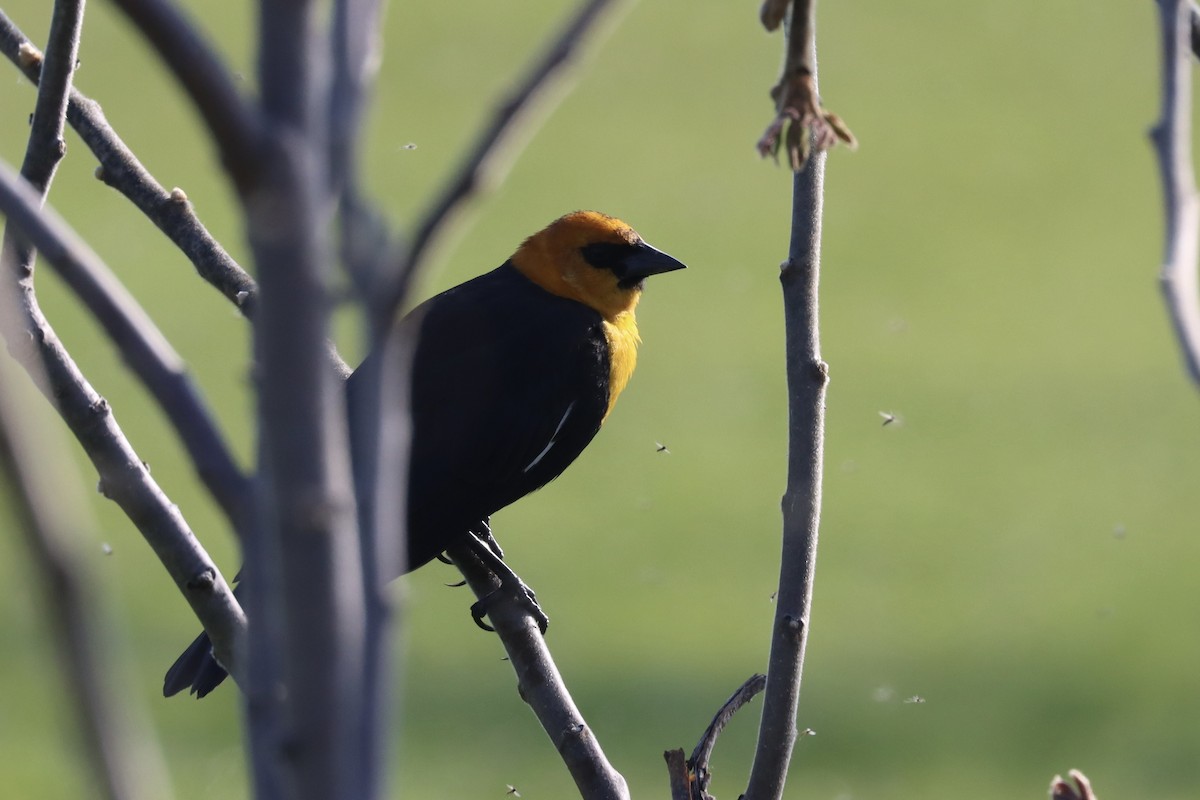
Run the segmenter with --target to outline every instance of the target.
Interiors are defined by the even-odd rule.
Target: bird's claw
[[[538,603],[535,592],[513,573],[511,580],[501,579],[501,586],[485,596],[471,606],[471,614],[474,621],[481,629],[491,632],[496,630],[483,620],[488,614],[491,606],[505,594],[511,597],[528,611],[538,624],[540,632],[544,635],[548,631],[549,619]]]
[[[482,520],[476,528],[472,528],[472,533],[485,544],[497,558],[503,560],[505,555],[503,550],[494,536],[490,524],[490,517]]]

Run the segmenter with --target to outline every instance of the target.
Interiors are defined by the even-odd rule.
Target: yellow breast
[[[608,406],[605,417],[612,411],[618,397],[627,385],[636,365],[637,349],[640,340],[633,311],[631,310],[616,315],[611,321],[603,320],[604,332],[609,345],[610,363],[609,395]]]

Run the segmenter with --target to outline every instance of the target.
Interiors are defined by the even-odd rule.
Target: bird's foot
[[[480,521],[476,527],[471,529],[471,532],[486,545],[493,554],[499,559],[503,560],[505,555],[503,550],[494,536],[490,524],[490,516]]]
[[[478,626],[485,630],[494,632],[494,628],[483,620],[497,602],[509,597],[527,610],[537,623],[541,632],[545,634],[548,628],[549,618],[541,608],[537,600],[535,592],[526,584],[503,562],[492,545],[483,539],[476,533],[468,538],[472,552],[500,579],[500,586],[473,604],[471,608],[472,617]]]

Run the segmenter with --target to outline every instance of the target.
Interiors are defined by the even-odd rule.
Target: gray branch
[[[0,164],[0,208],[7,214],[10,226],[20,231],[26,240],[36,247],[97,319],[127,362],[158,403],[181,438],[203,482],[238,531],[245,530],[250,504],[250,483],[239,471],[209,412],[187,374],[183,362],[143,310],[92,250],[85,245],[54,212],[38,208],[41,198],[5,165]],[[18,268],[31,279],[32,265],[28,262]]]
[[[1199,210],[1191,154],[1191,50],[1195,9],[1189,0],[1158,0],[1162,55],[1162,101],[1160,118],[1150,133],[1157,155],[1162,186],[1165,218],[1164,249],[1160,282],[1172,324],[1181,348],[1187,372],[1194,382],[1200,384],[1200,280],[1198,276],[1198,238],[1200,234]]]
[[[79,722],[77,726],[93,768],[97,789],[110,800],[128,800],[161,796],[166,787],[158,780],[165,773],[151,754],[138,754],[127,717],[117,710],[110,684],[110,666],[98,641],[94,596],[71,533],[85,527],[79,523],[82,496],[72,495],[61,477],[70,474],[69,461],[57,439],[29,425],[29,413],[12,390],[17,378],[15,368],[0,360],[0,470],[8,474],[20,527],[25,534],[35,572],[43,590],[43,602],[64,668],[64,680]],[[46,51],[45,81],[40,89],[22,171],[45,193],[63,153],[62,127],[71,75],[76,64],[84,0],[60,0],[55,4]],[[9,230],[5,230],[7,257],[0,257],[0,262],[32,264],[31,246]],[[13,292],[0,288],[0,316],[14,318],[19,315]]]
[[[169,0],[113,0],[157,51],[162,61],[181,84],[203,118],[217,148],[223,165],[241,190],[249,190],[258,174],[261,121],[241,95],[234,79],[220,58],[181,11]]]
[[[150,740],[113,690],[112,665],[104,656],[95,595],[74,540],[87,525],[80,525],[82,498],[71,492],[71,464],[56,438],[30,425],[28,410],[21,408],[12,389],[18,377],[16,368],[0,360],[0,474],[7,474],[14,501],[13,507],[30,552],[34,578],[43,590],[39,608],[44,610],[58,651],[70,707],[78,718],[77,729],[96,777],[91,783],[99,795],[112,800],[146,800],[169,796],[169,789],[161,779],[166,773],[152,749],[141,744]],[[13,311],[2,301],[13,298],[0,292],[0,315]]]
[[[72,87],[67,112],[67,121],[100,162],[99,177],[126,197],[154,223],[192,262],[198,274],[248,316],[252,315],[257,288],[253,280],[228,254],[201,223],[181,190],[166,191],[145,168],[108,123],[99,104]],[[41,60],[21,55],[31,52],[32,44],[0,9],[0,51],[34,84],[40,80]]]
[[[478,598],[490,597],[487,612],[489,620],[501,640],[518,679],[518,693],[533,711],[562,758],[584,800],[628,800],[629,794],[625,779],[609,763],[599,743],[574,702],[555,664],[535,619],[523,605],[503,593],[491,595],[500,585],[498,578],[473,554],[466,544],[449,547],[446,553],[459,569]]]
[[[219,655],[231,665],[235,674],[240,673],[240,641],[246,620],[224,581],[187,526],[177,508],[164,495],[129,444],[106,403],[86,381],[40,311],[32,283],[33,251],[27,247],[19,248],[6,229],[7,244],[0,252],[0,290],[15,313],[1,315],[2,331],[11,354],[21,362],[43,392],[50,398],[99,471],[101,492],[118,504],[148,541],[212,637]],[[0,203],[6,214],[16,214],[25,225],[10,218],[10,226],[20,229],[32,245],[56,248],[62,243],[43,239],[45,218],[39,208],[53,172],[53,161],[27,159],[30,177],[41,193],[6,168],[1,173],[4,198]],[[41,88],[30,148],[45,148],[45,141],[62,142],[62,113],[75,60],[60,53],[47,64],[45,85]],[[27,62],[42,61],[36,50],[27,45],[22,56]],[[52,101],[42,99],[52,94],[58,97]]]
[[[780,573],[763,709],[756,752],[745,796],[746,800],[777,800],[781,798],[797,734],[796,719],[810,615],[820,519],[825,397],[829,369],[820,356],[818,298],[823,185],[826,151],[817,147],[800,172],[794,173],[791,236],[787,261],[783,264],[780,277],[783,289],[789,409],[788,483],[782,500],[783,536]],[[810,56],[814,89],[816,85],[816,45]]]
[[[255,741],[257,765],[281,763],[284,783],[293,798],[355,797],[355,788],[379,782],[354,771],[361,766],[356,747],[364,663],[364,588],[342,387],[325,354],[332,307],[329,288],[332,257],[327,227],[331,205],[326,159],[326,88],[321,84],[331,48],[321,29],[319,3],[291,0],[262,0],[259,5],[259,77],[263,136],[254,190],[241,193],[260,284],[260,305],[254,328],[262,489],[259,504],[262,526],[246,555],[247,586],[252,586],[252,667],[276,660],[286,693],[278,710],[288,757],[281,762],[268,741]],[[270,673],[252,674],[250,703],[270,702],[276,687]]]

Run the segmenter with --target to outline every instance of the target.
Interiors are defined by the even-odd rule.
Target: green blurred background
[[[861,139],[859,152],[835,151],[828,165],[822,292],[823,355],[831,363],[822,548],[799,724],[817,731],[797,744],[789,798],[1042,797],[1053,773],[1081,767],[1105,799],[1200,797],[1200,620],[1195,569],[1200,562],[1200,401],[1184,375],[1157,290],[1161,229],[1157,175],[1145,133],[1157,114],[1158,44],[1154,3],[1024,0],[1008,3],[827,3],[818,10],[823,96]],[[637,797],[667,796],[662,750],[693,745],[716,708],[745,677],[765,667],[785,465],[785,399],[777,265],[786,253],[791,175],[754,155],[783,45],[759,27],[755,2],[641,0],[588,56],[572,92],[538,132],[501,188],[483,200],[418,291],[422,297],[500,263],[524,236],[571,208],[598,208],[625,218],[691,269],[652,281],[639,317],[645,342],[638,374],[601,436],[559,482],[496,517],[498,535],[554,619],[549,641],[580,706]],[[526,798],[571,797],[574,786],[522,701],[497,641],[473,627],[450,569],[436,564],[396,585],[405,602],[399,736],[392,748],[393,796],[502,798],[509,783]],[[370,189],[394,224],[409,227],[499,99],[574,4],[392,3],[366,161]],[[113,629],[105,642],[122,667],[122,704],[153,723],[180,798],[247,796],[236,693],[229,686],[205,701],[160,698],[161,675],[198,625],[136,532],[112,506],[96,499],[99,539],[85,542]],[[144,303],[189,364],[245,464],[252,451],[246,325],[130,205],[92,178],[93,159],[74,135],[51,199]],[[183,186],[206,224],[249,267],[234,202],[188,104],[108,3],[90,3],[77,81],[165,186]],[[39,597],[10,515],[0,507],[0,780],[10,798],[90,797]],[[104,339],[46,269],[39,292],[58,331],[209,550],[231,571],[239,561],[228,530],[196,483],[175,439]],[[251,88],[253,4],[191,0],[188,6]],[[733,798],[745,783],[760,704],[754,703],[719,741],[714,791]],[[0,81],[0,158],[19,163],[34,93],[9,67]],[[2,7],[41,45],[49,22],[47,0],[9,0]],[[341,343],[349,358],[359,355],[353,319],[343,319]],[[95,475],[81,458],[80,480],[90,487]]]

